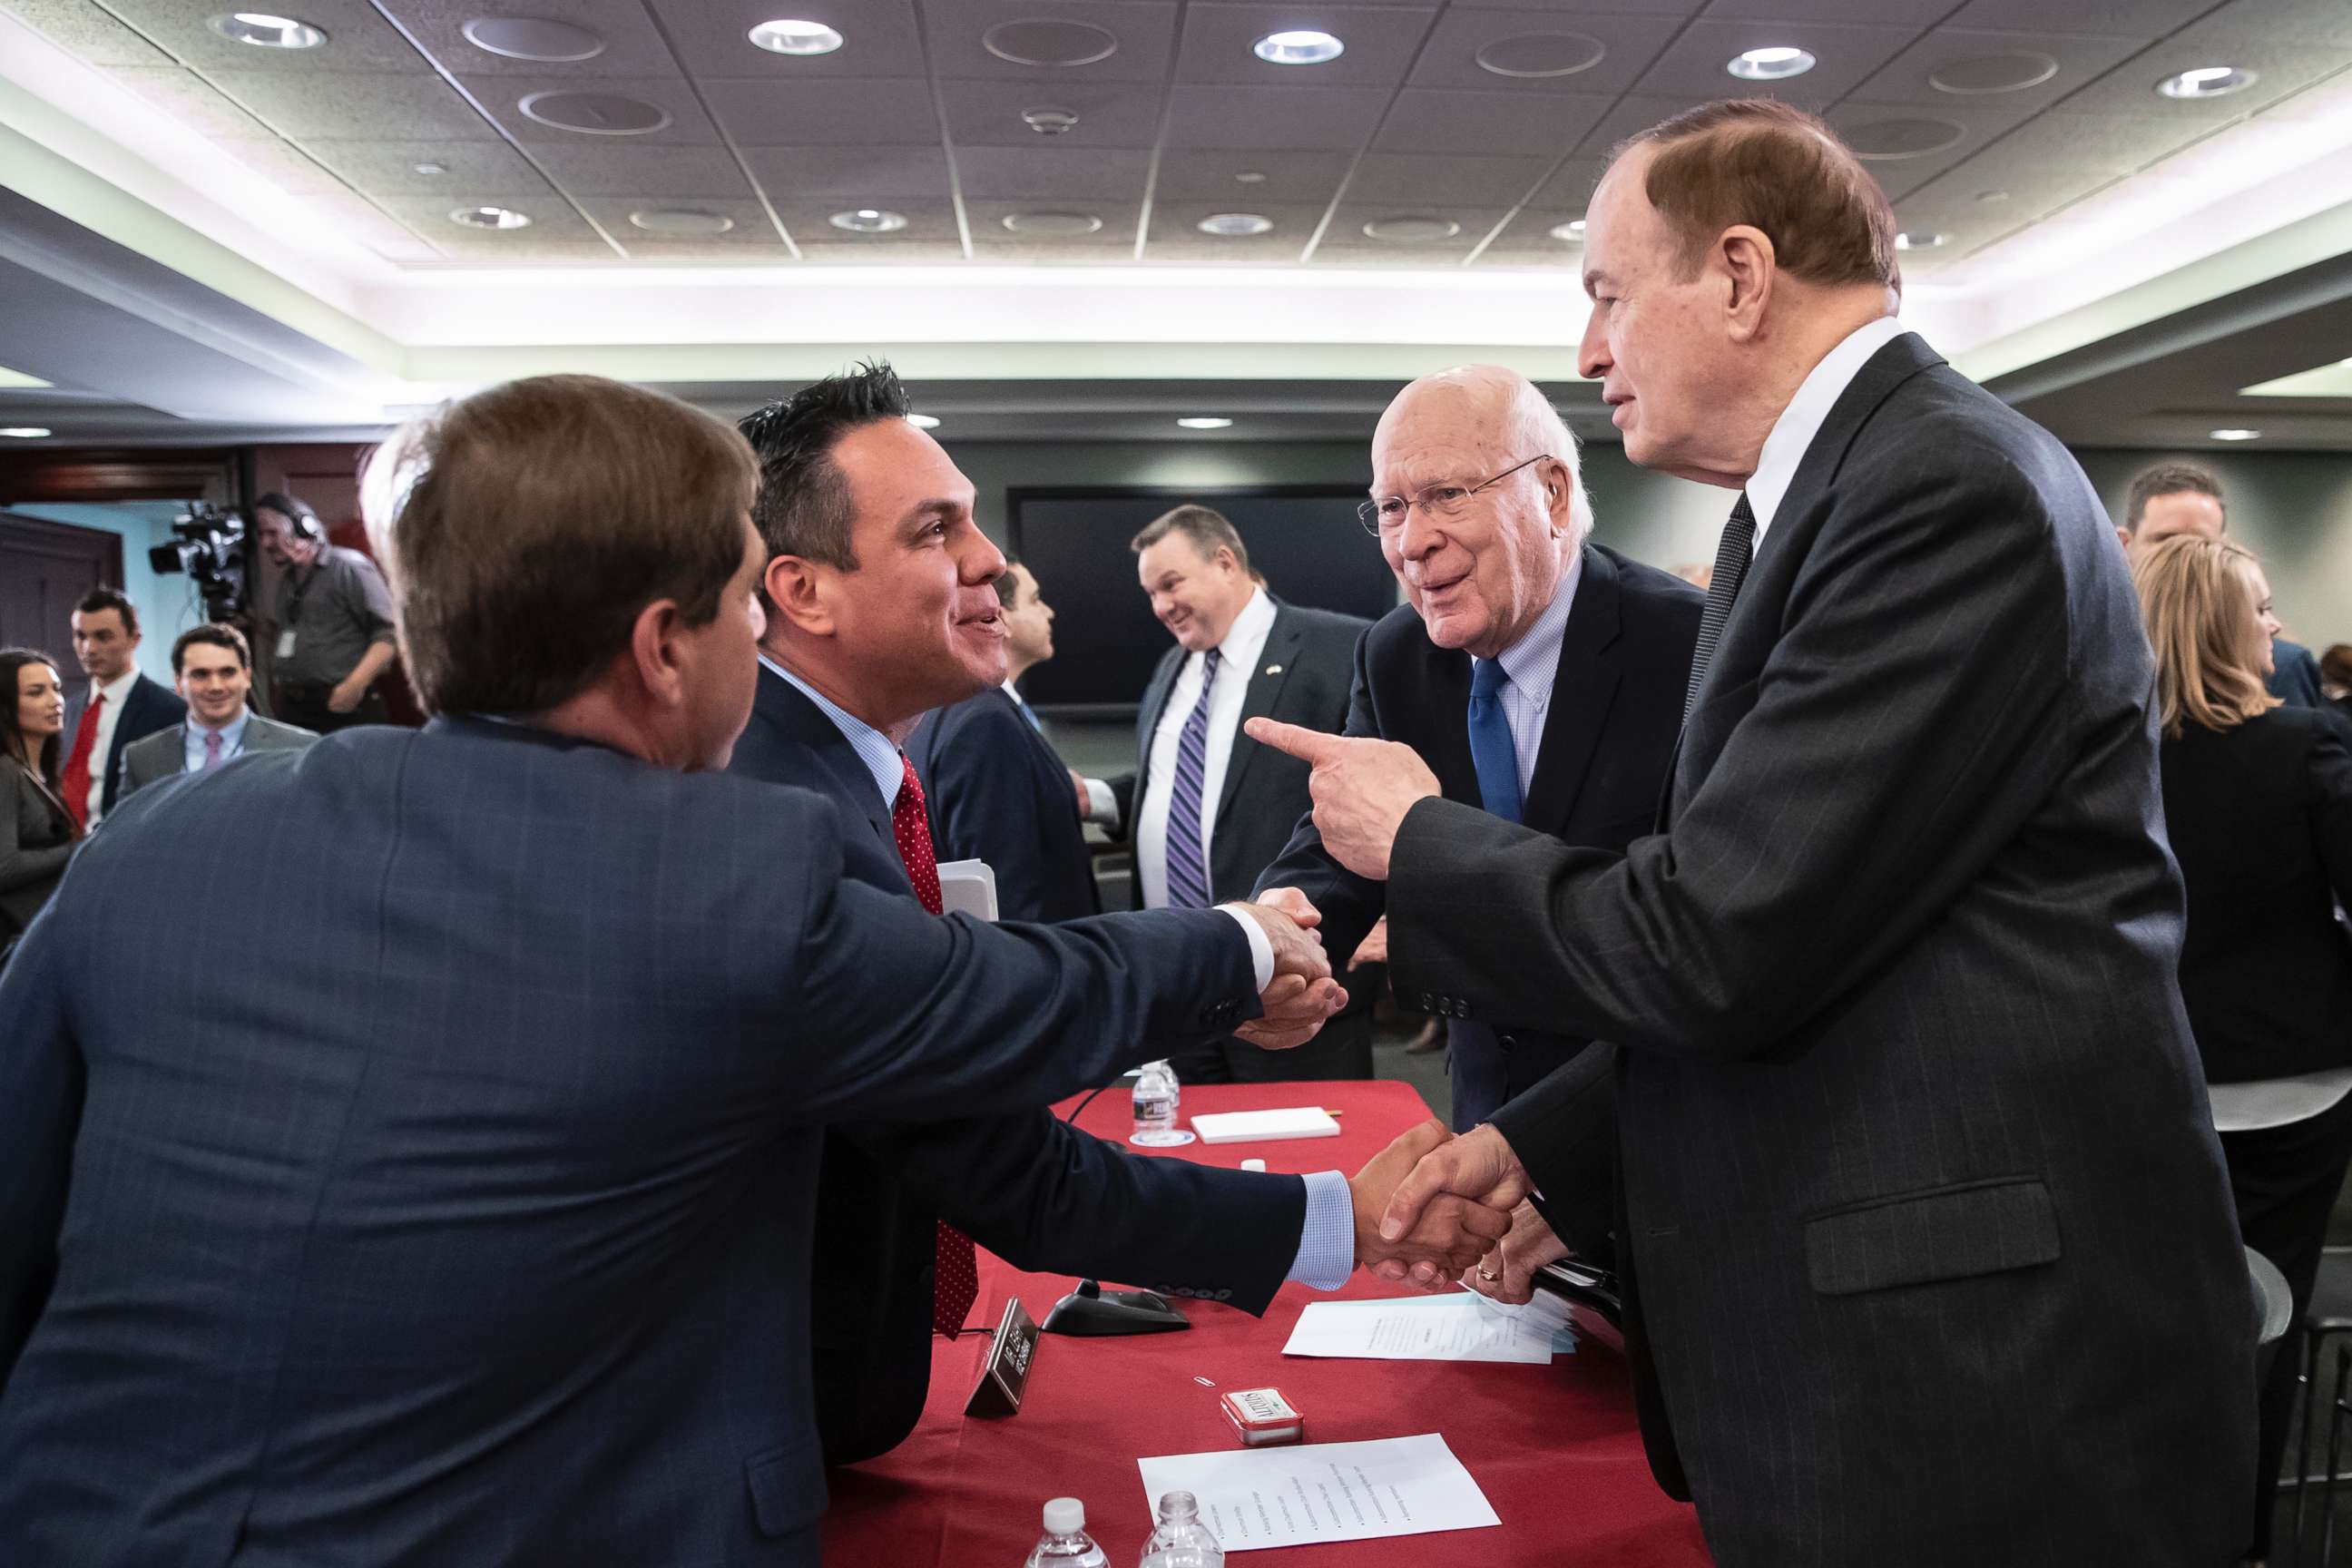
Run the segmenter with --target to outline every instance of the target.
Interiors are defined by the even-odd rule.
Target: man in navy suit
[[[176,693],[138,671],[134,655],[142,637],[135,606],[119,589],[99,586],[84,597],[72,614],[74,649],[89,681],[68,696],[63,733],[69,738],[60,789],[68,807],[85,826],[94,828],[121,796],[123,752],[134,742],[184,721],[187,706]]]
[[[1053,611],[1026,565],[1009,560],[995,585],[1002,607],[1007,674],[1000,684],[929,713],[916,727],[906,748],[925,790],[940,853],[949,859],[983,859],[993,871],[1000,919],[1059,921],[1101,912],[1071,773],[1045,736],[1041,723],[1019,693],[1017,683],[1026,669],[1053,658]]]
[[[762,548],[747,518],[757,469],[735,431],[653,392],[562,375],[496,386],[404,429],[370,468],[367,512],[391,573],[408,667],[436,721],[421,732],[370,727],[142,790],[86,849],[0,981],[0,1563],[814,1563],[825,1492],[814,1416],[807,1322],[820,1128],[853,1118],[1008,1114],[1252,1016],[1267,986],[1289,1011],[1259,1030],[1305,1032],[1336,1000],[1318,948],[1282,916],[1247,907],[1014,929],[932,917],[857,875],[865,826],[820,796],[722,773],[752,703]],[[300,952],[257,984],[248,934],[259,930]]]
[[[1351,1182],[1339,1172],[1269,1176],[1135,1155],[1033,1108],[1021,1113],[830,1130],[820,1171],[813,1331],[818,1426],[831,1464],[869,1458],[901,1441],[919,1416],[928,1389],[931,1332],[959,1332],[973,1303],[968,1286],[974,1241],[1031,1270],[1095,1275],[1262,1312],[1286,1279],[1330,1289],[1384,1251],[1370,1241],[1398,1159],[1444,1139],[1435,1123],[1408,1134]],[[972,521],[973,487],[930,437],[908,421],[905,391],[886,366],[821,381],[743,421],[763,468],[754,516],[770,554],[761,586],[770,613],[752,718],[734,754],[731,772],[828,795],[852,830],[845,851],[850,872],[937,909],[939,891],[921,782],[899,745],[927,710],[1002,682],[1006,667],[1003,604],[995,589],[1004,559]]]

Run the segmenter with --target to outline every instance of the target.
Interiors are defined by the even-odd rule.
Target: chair
[[[2352,1354],[2352,1343],[2338,1346],[2332,1384],[2314,1380],[2330,1342],[2352,1335],[2352,1247],[2324,1248],[2304,1323],[2305,1337],[2300,1359],[2301,1408],[2292,1441],[2291,1484],[2296,1493],[2292,1534],[2284,1552],[2274,1552],[2274,1561],[2282,1564],[2300,1562],[2311,1491],[2316,1484],[2323,1513],[2319,1563],[2328,1563],[2333,1544],[2333,1487],[2343,1477],[2336,1451],[2339,1422],[2348,1414],[2344,1370]],[[2326,1469],[2316,1477],[2308,1472],[2310,1436],[2323,1387],[2331,1389]]]

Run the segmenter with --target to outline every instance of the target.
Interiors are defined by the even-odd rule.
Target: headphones
[[[314,543],[325,541],[325,531],[312,508],[301,500],[284,493],[272,491],[258,496],[252,504],[257,520],[257,512],[264,509],[276,511],[289,519],[291,531],[296,538]]]

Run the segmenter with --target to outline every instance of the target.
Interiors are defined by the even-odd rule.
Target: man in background
[[[939,853],[944,859],[983,859],[993,872],[1000,918],[1009,921],[1066,921],[1100,912],[1100,901],[1068,771],[1045,738],[1037,717],[1021,696],[1016,683],[1028,669],[1053,658],[1053,611],[1026,565],[1010,560],[994,585],[1000,603],[1007,674],[1000,685],[926,714],[906,746],[928,800]]]
[[[172,654],[177,689],[188,705],[185,720],[137,742],[125,752],[123,794],[126,797],[156,780],[184,773],[206,773],[241,755],[304,748],[318,739],[312,732],[251,713],[248,703],[251,678],[249,645],[240,630],[223,624],[205,624],[184,632],[175,640]]]
[[[1283,604],[1255,580],[1243,540],[1228,520],[1209,507],[1187,504],[1161,515],[1133,537],[1139,585],[1174,641],[1154,671],[1139,709],[1137,769],[1112,781],[1081,781],[1090,816],[1133,845],[1133,902],[1138,909],[1193,908],[1247,895],[1308,807],[1307,771],[1294,759],[1241,736],[1244,721],[1262,716],[1328,731],[1346,721],[1356,642],[1369,624],[1360,618]],[[1377,969],[1349,975],[1349,1006],[1312,1044],[1275,1058],[1236,1041],[1216,1042],[1173,1059],[1184,1083],[1370,1078],[1372,1005],[1384,981]],[[1334,950],[1335,965],[1352,955]]]
[[[74,650],[89,680],[68,696],[64,732],[71,738],[62,773],[61,794],[68,809],[85,828],[93,828],[116,804],[122,791],[123,756],[130,745],[181,720],[186,709],[181,698],[137,670],[134,653],[142,639],[136,610],[121,590],[102,586],[88,593],[71,616]]]
[[[2134,477],[2127,493],[2126,517],[2116,531],[2127,553],[2182,532],[2217,539],[2227,532],[2227,503],[2218,476],[2202,465],[2172,459],[2151,467]],[[2273,664],[2266,683],[2269,693],[2289,705],[2315,709],[2326,706],[2317,660],[2307,648],[2281,636],[2273,638]]]
[[[1588,542],[1592,524],[1572,436],[1533,383],[1504,367],[1473,365],[1415,381],[1389,405],[1375,432],[1367,522],[1407,599],[1360,640],[1346,733],[1404,742],[1429,764],[1448,797],[1573,844],[1618,854],[1652,827],[1677,734],[1705,596],[1687,584]],[[1465,1132],[1591,1045],[1583,1035],[1447,1018],[1454,1130]],[[1573,1247],[1581,1256],[1606,1256],[1612,1163],[1609,1074],[1593,1074],[1582,1176],[1556,1184],[1551,1226],[1523,1205],[1505,1261],[1522,1277]],[[1259,883],[1261,899],[1290,888],[1320,912],[1328,949],[1345,952],[1386,910],[1387,884],[1355,875],[1327,853],[1310,813]]]
[[[357,724],[383,723],[387,713],[376,683],[397,657],[390,603],[382,574],[366,554],[329,543],[321,522],[306,501],[281,492],[267,492],[254,502],[255,523],[263,552],[282,570],[276,600],[277,639],[271,670],[272,710],[282,720],[322,735]]]
[[[1409,1135],[1351,1181],[1339,1172],[1268,1175],[1135,1155],[1033,1108],[1014,1114],[830,1129],[818,1177],[813,1332],[818,1427],[829,1464],[867,1458],[898,1444],[921,1415],[930,1367],[930,1335],[961,1331],[972,1304],[974,1242],[1026,1269],[1113,1279],[1262,1313],[1286,1279],[1329,1289],[1381,1254],[1370,1232],[1403,1152],[1444,1139],[1434,1121]],[[1009,632],[998,582],[1004,560],[972,520],[973,488],[931,436],[908,422],[905,391],[887,366],[873,365],[812,384],[742,422],[762,465],[754,516],[768,554],[761,590],[769,607],[751,718],[730,764],[733,773],[821,794],[839,809],[850,871],[936,913],[941,899],[922,784],[900,746],[925,711],[981,695],[1002,700]],[[1213,1036],[1169,1042],[1171,1052]]]

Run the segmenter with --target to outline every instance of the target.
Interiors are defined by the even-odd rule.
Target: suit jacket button
[[[1507,1033],[1498,1036],[1498,1044],[1506,1049],[1513,1049],[1517,1047],[1517,1042],[1515,1036]]]
[[[1423,992],[1420,995],[1420,1003],[1423,1012],[1439,1012],[1432,993]]]

